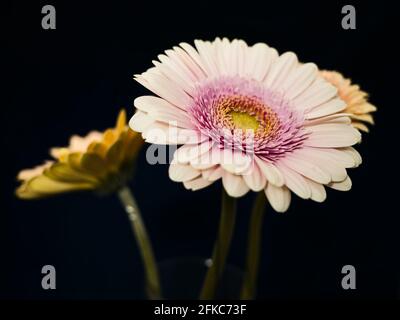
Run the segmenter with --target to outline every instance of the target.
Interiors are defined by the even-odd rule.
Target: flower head
[[[239,197],[250,191],[264,191],[273,208],[278,211],[286,211],[290,203],[291,191],[303,198],[324,201],[326,194],[324,186],[342,190],[350,190],[351,183],[345,168],[356,167],[361,161],[360,156],[351,146],[360,141],[360,133],[351,126],[349,117],[342,112],[347,105],[337,95],[337,89],[318,75],[318,67],[311,63],[301,64],[294,53],[290,52],[279,55],[276,50],[261,42],[249,47],[243,40],[217,39],[213,42],[195,41],[195,48],[185,42],[159,56],[159,61],[154,61],[154,67],[134,78],[158,96],[141,96],[135,100],[135,106],[138,110],[129,122],[134,130],[139,131],[147,142],[161,144],[183,144],[175,153],[169,171],[171,180],[182,182],[187,189],[195,190],[203,188],[221,178],[224,187],[230,196]]]
[[[374,124],[374,121],[371,113],[377,110],[375,106],[368,102],[368,94],[360,89],[358,85],[352,83],[350,79],[344,78],[340,72],[323,70],[320,73],[322,77],[333,85],[338,89],[338,94],[342,100],[344,100],[346,104],[346,107],[343,112],[348,113],[352,120],[352,125],[358,129],[365,132],[369,132],[369,130],[365,123]]]
[[[104,133],[95,131],[90,132],[87,136],[83,137],[75,135],[71,137],[69,146],[61,148],[52,148],[50,152],[53,159],[48,161],[43,164],[32,169],[23,170],[17,175],[22,184],[16,191],[17,196],[24,199],[34,199],[67,192],[83,190],[93,190],[99,193],[106,193],[114,191],[126,183],[132,172],[134,159],[138,153],[143,141],[139,134],[129,129],[126,123],[126,114],[123,109],[119,114],[115,128],[107,129]]]

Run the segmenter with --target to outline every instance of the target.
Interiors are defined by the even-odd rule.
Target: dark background
[[[125,106],[129,115],[133,114],[133,99],[148,92],[132,80],[133,74],[145,71],[158,54],[182,41],[192,43],[195,38],[213,40],[217,35],[243,39],[249,43],[265,42],[283,52],[289,50],[296,52],[302,61],[312,61],[322,68],[335,69],[350,77],[370,94],[370,101],[380,109],[375,115],[376,123],[369,134],[363,134],[363,143],[357,147],[363,157],[363,166],[350,172],[354,189],[345,193],[329,190],[327,202],[320,204],[294,197],[288,213],[278,214],[268,207],[265,222],[258,298],[399,298],[399,214],[397,205],[398,125],[399,120],[398,85],[398,52],[395,48],[398,13],[388,2],[376,1],[351,2],[263,1],[257,2],[187,1],[178,6],[168,1],[159,4],[149,1],[109,2],[105,4],[97,2],[6,2],[1,5],[2,102],[1,109],[1,155],[2,163],[0,203],[0,297],[24,299],[110,299],[143,298],[141,261],[127,219],[115,196],[97,199],[90,194],[75,194],[28,202],[14,198],[17,171],[39,164],[48,157],[48,148],[67,144],[70,134],[84,134],[93,129],[103,129],[112,125],[119,109]],[[150,166],[142,152],[135,181],[131,184],[145,217],[159,261],[188,256],[207,257],[211,251],[219,218],[220,183],[198,192],[187,192],[182,185],[169,180],[166,165]],[[240,268],[243,264],[249,208],[254,194],[240,199],[237,226],[229,263]],[[57,272],[57,289],[46,291],[41,288],[41,267],[47,264],[55,265]],[[345,291],[341,287],[341,267],[349,263],[357,269],[357,289]],[[356,5],[357,30],[341,29],[341,7],[346,4]],[[41,9],[46,3],[56,6],[57,30],[43,30]]]

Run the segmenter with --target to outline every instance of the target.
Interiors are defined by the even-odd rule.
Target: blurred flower
[[[148,71],[135,77],[137,81],[158,96],[141,96],[134,101],[137,111],[130,121],[130,127],[141,133],[146,142],[161,144],[184,144],[175,153],[169,169],[170,178],[175,181],[182,182],[187,189],[196,190],[206,187],[221,178],[224,188],[231,197],[241,197],[249,191],[264,191],[270,203],[275,210],[283,212],[289,207],[292,192],[303,198],[322,202],[326,197],[325,186],[340,190],[349,190],[352,184],[345,169],[360,165],[361,157],[351,146],[360,141],[361,134],[352,127],[348,116],[341,113],[347,105],[337,95],[337,89],[319,76],[317,67],[311,63],[301,64],[294,53],[290,52],[279,55],[276,50],[261,42],[249,47],[243,40],[217,39],[213,42],[195,40],[195,48],[186,43],[165,51]]]
[[[32,169],[22,170],[18,175],[18,179],[22,182],[16,193],[19,198],[28,199],[40,198],[61,193],[83,190],[93,190],[101,194],[112,192],[123,186],[130,177],[133,169],[134,160],[143,142],[139,134],[131,130],[126,124],[126,114],[123,109],[119,114],[115,128],[108,129],[103,133],[95,131],[91,132],[86,137],[72,136],[68,147],[51,149],[51,155],[54,159]]]
[[[335,86],[338,90],[338,94],[342,100],[346,101],[346,107],[342,112],[350,114],[352,121],[352,125],[358,129],[368,133],[369,131],[368,127],[363,123],[375,124],[371,113],[377,110],[375,106],[371,104],[367,101],[368,95],[366,92],[362,91],[358,85],[352,84],[351,80],[343,77],[343,75],[338,72],[324,70],[319,73],[323,76],[322,77]]]

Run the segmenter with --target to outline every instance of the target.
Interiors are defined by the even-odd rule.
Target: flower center
[[[307,136],[303,128],[303,115],[297,111],[281,93],[272,91],[263,84],[254,80],[238,77],[221,76],[223,77],[207,80],[198,84],[193,95],[193,103],[188,107],[188,112],[193,122],[201,133],[208,136],[212,140],[222,149],[235,149],[255,153],[262,157],[271,161],[277,160],[286,153],[298,148],[302,145]]]
[[[236,128],[243,130],[253,130],[254,132],[258,129],[259,125],[259,123],[255,116],[253,116],[245,112],[242,112],[232,111],[228,113],[231,117],[233,123]]]

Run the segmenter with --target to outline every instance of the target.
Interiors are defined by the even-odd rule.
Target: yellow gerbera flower
[[[338,90],[338,94],[342,100],[346,101],[347,107],[341,112],[350,114],[352,121],[352,125],[356,128],[360,130],[365,132],[369,132],[369,130],[365,123],[374,124],[374,121],[371,113],[377,110],[375,106],[368,102],[368,94],[360,89],[359,85],[353,84],[350,79],[346,78],[340,73],[335,71],[330,71],[324,70],[320,72],[320,73],[323,78],[335,86]]]
[[[41,198],[61,193],[84,190],[93,190],[101,194],[113,192],[125,184],[132,174],[134,161],[143,142],[141,135],[130,129],[127,125],[125,111],[121,110],[119,114],[115,128],[109,128],[103,133],[96,131],[90,132],[86,137],[72,136],[68,147],[50,149],[50,154],[54,159],[32,169],[23,170],[17,175],[22,184],[16,191],[18,198],[29,199]]]

